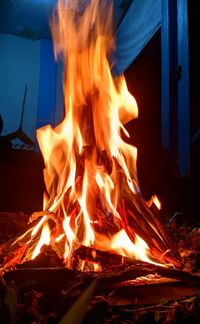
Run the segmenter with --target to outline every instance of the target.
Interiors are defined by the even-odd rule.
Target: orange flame
[[[116,234],[112,240],[111,249],[117,250],[120,254],[124,256],[134,257],[137,259],[142,260],[150,263],[157,264],[151,260],[148,256],[150,253],[148,246],[144,240],[136,234],[135,237],[135,241],[134,245],[133,243],[129,238],[126,233],[125,230],[122,230]]]
[[[158,198],[157,195],[153,195],[149,201],[148,202],[149,207],[151,207],[153,203],[154,203],[158,210],[161,210],[162,207],[161,202]]]
[[[106,2],[91,1],[91,5],[87,7],[81,17],[77,17],[76,7],[70,8],[70,2],[60,0],[57,7],[58,15],[53,17],[52,24],[52,31],[56,56],[62,55],[66,64],[66,71],[64,85],[65,119],[54,131],[49,125],[37,130],[37,137],[44,157],[46,168],[44,174],[45,182],[49,198],[49,211],[54,212],[61,209],[63,214],[67,214],[67,207],[63,202],[70,187],[69,204],[77,200],[80,206],[80,210],[76,224],[75,232],[80,234],[79,221],[84,227],[84,232],[81,239],[83,244],[90,245],[94,243],[95,237],[93,222],[93,205],[101,192],[101,202],[104,208],[113,213],[115,217],[120,218],[116,210],[118,200],[120,184],[116,161],[125,173],[128,185],[133,192],[137,192],[136,159],[136,149],[122,140],[121,135],[121,130],[129,136],[123,125],[128,119],[137,117],[138,113],[137,103],[128,90],[123,75],[114,81],[111,75],[109,63],[107,58],[108,52],[113,48],[112,25],[112,7],[106,7]],[[85,147],[92,150],[87,155],[84,162],[84,170],[82,178],[82,187],[81,192],[77,190],[75,183],[77,171],[77,156],[83,154]],[[109,175],[103,162],[98,163],[98,154],[106,151],[106,157],[112,164],[112,171]],[[98,14],[100,7],[107,12],[106,19]],[[66,218],[63,224],[67,238],[69,240],[69,232],[66,232]]]
[[[153,201],[156,206],[160,211],[161,208],[161,203],[157,196],[155,194],[153,197]]]
[[[40,239],[37,244],[35,249],[32,255],[31,259],[34,259],[40,252],[41,248],[45,243],[45,245],[49,245],[50,243],[50,231],[49,227],[47,223],[46,222],[43,226]]]
[[[66,264],[70,264],[69,260],[74,248],[81,244],[88,246],[99,247],[103,250],[109,249],[114,250],[118,253],[146,261],[152,262],[148,256],[150,252],[147,244],[137,233],[133,244],[123,227],[121,216],[117,209],[122,193],[122,188],[124,184],[133,195],[137,195],[139,190],[136,167],[137,149],[123,140],[121,136],[122,131],[128,138],[130,136],[124,126],[126,122],[138,116],[138,108],[134,97],[129,93],[123,74],[114,80],[111,74],[111,68],[108,58],[114,47],[114,43],[112,27],[112,5],[107,6],[110,1],[101,1],[93,0],[81,13],[78,6],[79,1],[58,0],[58,5],[51,22],[55,56],[62,58],[65,64],[65,72],[63,84],[65,115],[63,122],[54,129],[49,125],[43,127],[37,130],[37,137],[45,164],[44,177],[46,188],[46,193],[44,197],[44,208],[47,212],[33,229],[29,243],[41,232],[41,236],[32,255],[32,260],[38,255],[43,244],[64,242],[65,247],[63,253]],[[114,233],[105,233],[104,224],[111,215],[114,229]],[[54,215],[55,230],[52,234],[48,225],[49,214]],[[97,272],[101,268],[99,264],[93,264]],[[155,203],[158,207],[158,199],[153,198]]]

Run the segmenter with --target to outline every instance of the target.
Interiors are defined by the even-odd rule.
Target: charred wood
[[[184,284],[181,282],[173,282],[165,283],[158,284],[146,284],[138,286],[132,285],[124,287],[120,287],[115,290],[109,294],[108,299],[109,304],[116,306],[117,305],[153,305],[165,303],[183,299],[190,296],[200,296],[200,291],[199,286],[189,285]]]

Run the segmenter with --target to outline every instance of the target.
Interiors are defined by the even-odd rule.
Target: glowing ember
[[[44,199],[44,212],[41,219],[33,229],[27,245],[27,256],[33,249],[33,244],[38,241],[31,258],[35,258],[39,253],[43,244],[51,244],[54,249],[58,246],[67,267],[71,266],[70,259],[74,252],[80,245],[91,246],[95,249],[114,251],[119,254],[154,263],[160,259],[164,262],[176,263],[173,253],[173,246],[164,227],[150,209],[149,205],[141,198],[137,177],[136,167],[137,149],[124,141],[121,136],[122,131],[126,136],[130,136],[123,125],[128,121],[138,116],[138,109],[135,99],[129,92],[123,75],[113,80],[107,55],[114,49],[114,41],[112,27],[112,8],[108,1],[102,1],[92,0],[82,13],[78,12],[78,1],[58,0],[58,6],[51,22],[52,33],[54,42],[55,56],[63,58],[65,65],[65,75],[63,84],[65,115],[63,122],[54,129],[49,125],[37,130],[37,137],[45,162],[44,176],[46,187],[46,191]],[[92,266],[97,272],[101,269],[100,265],[96,263]],[[159,209],[158,200],[154,196],[154,203]],[[78,268],[84,269],[85,261]]]

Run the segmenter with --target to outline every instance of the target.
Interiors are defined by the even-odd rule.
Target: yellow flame
[[[118,251],[118,253],[124,256],[135,257],[136,259],[155,264],[159,265],[158,264],[158,263],[153,262],[148,256],[149,252],[148,246],[145,241],[136,234],[135,235],[135,243],[132,242],[129,238],[125,231],[126,230],[120,230],[112,239],[111,249]]]
[[[31,234],[31,237],[34,237],[38,232],[44,223],[46,221],[47,217],[45,214],[40,220],[36,226],[34,228]]]
[[[101,271],[101,266],[97,263],[93,263],[94,271],[97,272]]]
[[[152,195],[151,199],[148,201],[149,208],[151,205],[152,207],[153,202],[158,209],[159,210],[161,210],[162,206],[161,202],[158,198],[157,195]]]
[[[65,248],[64,259],[67,259],[68,256],[73,243],[75,239],[76,241],[76,237],[70,226],[70,217],[68,217],[65,215],[63,223],[63,226],[67,240],[65,244]]]
[[[50,231],[49,227],[47,223],[46,222],[43,226],[40,239],[39,240],[33,253],[31,259],[34,259],[40,252],[42,246],[45,245],[49,245],[50,243]]]
[[[159,210],[161,209],[161,203],[157,196],[155,195],[153,195],[153,201],[155,205],[156,205]]]

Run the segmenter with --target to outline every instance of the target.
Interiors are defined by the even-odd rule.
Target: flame
[[[44,215],[34,228],[32,231],[31,236],[32,237],[34,237],[38,232],[44,223],[46,221],[47,217],[48,216]]]
[[[126,230],[121,230],[114,236],[112,241],[111,248],[112,249],[116,250],[119,254],[124,255],[122,256],[134,257],[139,260],[143,260],[143,261],[159,265],[161,264],[157,263],[156,263],[151,260],[148,256],[150,253],[148,246],[144,240],[136,234],[135,237],[135,243],[132,242],[127,235],[125,231]]]
[[[95,272],[97,272],[101,271],[101,266],[97,263],[93,263],[93,267]]]
[[[149,201],[148,202],[149,207],[151,207],[153,203],[154,205],[155,203],[155,207],[156,206],[158,210],[161,210],[162,206],[161,202],[158,198],[157,195],[153,195]]]
[[[153,197],[153,201],[156,206],[160,211],[161,208],[161,203],[157,196],[155,194]]]
[[[65,246],[64,259],[66,259],[70,256],[70,252],[72,248],[72,243],[73,245],[74,240],[77,240],[76,239],[75,235],[70,226],[70,218],[65,215],[65,217],[63,223],[63,227],[65,232],[66,238]],[[58,239],[57,242],[59,242]]]
[[[150,249],[147,243],[134,230],[134,240],[130,239],[125,230],[129,228],[126,215],[122,209],[124,188],[132,198],[140,194],[136,171],[137,149],[123,140],[121,134],[130,137],[124,126],[128,121],[138,116],[138,108],[135,98],[129,93],[124,76],[121,75],[114,79],[111,73],[111,66],[108,58],[114,49],[114,41],[112,25],[112,2],[93,0],[80,12],[79,1],[63,0],[58,0],[57,6],[51,21],[51,27],[54,44],[55,57],[64,60],[65,70],[63,84],[65,116],[63,121],[54,129],[49,125],[43,127],[37,130],[37,139],[45,161],[44,179],[46,187],[46,192],[44,196],[44,208],[45,214],[32,231],[30,239],[27,244],[33,244],[38,237],[38,242],[32,255],[32,260],[38,255],[43,244],[60,244],[64,242],[63,256],[68,266],[74,249],[82,244],[96,248],[109,249],[121,254],[149,262],[153,262],[150,258]],[[155,233],[163,245],[159,224],[148,219],[146,220],[152,232],[155,228]],[[158,257],[166,247],[160,248],[154,237],[152,243],[158,253]],[[48,223],[49,217],[54,223],[54,230],[50,230]],[[94,270],[99,271],[102,267],[95,262]],[[153,201],[159,209],[158,200],[154,195]],[[140,212],[140,208],[135,200],[136,210]],[[84,261],[79,268],[84,269]],[[146,201],[142,206],[146,208]]]
[[[40,239],[39,240],[33,253],[31,259],[34,259],[40,252],[42,246],[45,245],[49,245],[50,243],[50,231],[49,227],[47,223],[46,222],[43,226]]]
[[[112,6],[108,7],[105,1],[92,1],[85,10],[83,14],[79,17],[77,13],[78,7],[72,7],[72,2],[58,0],[57,13],[53,18],[51,24],[54,43],[55,57],[62,56],[66,65],[66,72],[63,86],[65,109],[65,117],[62,123],[53,130],[49,125],[37,130],[37,137],[44,159],[46,167],[44,174],[45,183],[49,198],[49,211],[56,213],[60,209],[65,216],[70,204],[78,201],[80,208],[73,231],[69,225],[70,217],[64,219],[63,225],[67,240],[65,255],[66,258],[76,232],[84,245],[92,245],[95,240],[94,221],[93,216],[95,203],[101,194],[101,206],[106,210],[112,212],[116,218],[120,218],[116,209],[118,201],[120,184],[119,173],[117,169],[119,165],[125,173],[127,184],[134,193],[138,191],[136,168],[136,149],[122,140],[121,131],[127,136],[129,135],[122,124],[132,118],[136,118],[138,114],[137,104],[134,98],[128,91],[123,75],[113,81],[108,60],[108,52],[113,49],[112,22]],[[81,190],[75,186],[78,165],[77,160],[78,156],[84,155],[85,149],[84,167]],[[70,189],[67,206],[62,203]],[[107,12],[106,18],[98,14],[100,9]],[[111,164],[109,172],[105,160]]]

